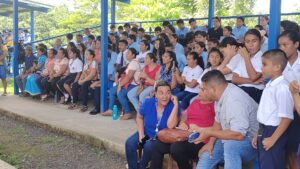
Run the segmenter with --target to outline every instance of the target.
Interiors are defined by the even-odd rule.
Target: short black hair
[[[219,45],[220,48],[226,48],[228,44],[229,45],[234,46],[238,46],[238,43],[235,38],[231,37],[227,37],[223,39]]]
[[[189,20],[189,24],[192,24],[190,23],[197,21],[193,18],[190,18]]]
[[[209,37],[208,42],[213,42],[211,43],[217,44],[218,47],[219,45],[220,44],[218,39],[216,38],[210,38]]]
[[[205,73],[201,79],[201,81],[207,84],[213,84],[211,83],[218,84],[227,84],[227,82],[225,76],[218,70],[210,70],[212,71],[208,71],[206,74]]]
[[[170,25],[170,22],[168,21],[163,21],[162,26],[164,27]]]
[[[279,64],[281,67],[281,71],[283,72],[287,64],[288,60],[288,59],[285,52],[279,49],[273,49],[266,51],[262,56],[263,58],[268,59],[273,63],[271,64]]]
[[[131,30],[132,32],[136,32],[137,33],[138,32],[138,28],[134,27],[132,27]]]
[[[125,23],[124,26],[125,27],[129,27],[130,28],[131,27],[129,23]]]
[[[66,37],[67,39],[72,40],[73,38],[73,34],[69,33],[66,35]]]
[[[184,24],[184,21],[182,19],[178,19],[176,23],[179,24]]]
[[[93,35],[89,35],[88,38],[89,39],[95,40],[95,36]]]
[[[123,26],[119,25],[121,26],[118,26],[118,30],[123,30]]]
[[[159,26],[155,27],[154,31],[157,32],[161,32],[162,30],[163,29]]]
[[[136,36],[132,34],[131,34],[127,37],[133,40],[135,43],[136,39]]]
[[[114,24],[113,23],[110,27],[110,29],[115,29],[116,28]]]
[[[194,34],[194,37],[198,35],[200,35],[204,37],[207,37],[207,33],[204,31],[198,31],[200,30],[196,31]]]
[[[131,52],[136,58],[137,53],[138,54],[137,50],[133,48],[130,48],[127,50],[131,51]]]
[[[120,43],[124,43],[127,47],[128,45],[128,44],[127,40],[126,40],[123,39],[119,41],[119,45]]]
[[[159,81],[157,81],[154,86],[155,86],[155,92],[157,92],[158,88],[164,86],[166,86],[170,88],[171,90],[171,87],[169,83],[165,81],[161,80]]]
[[[170,24],[166,26],[173,32],[171,33],[173,33],[177,32],[176,31],[175,27],[172,25]]]
[[[144,28],[139,28],[138,30],[139,32],[143,32],[144,34],[145,30]]]

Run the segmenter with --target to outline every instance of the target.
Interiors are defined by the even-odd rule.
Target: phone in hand
[[[189,135],[188,140],[189,143],[193,143],[195,139],[196,139],[201,135],[197,132],[193,132],[193,133]]]

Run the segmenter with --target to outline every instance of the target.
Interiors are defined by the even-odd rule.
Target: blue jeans
[[[212,157],[210,157],[209,153],[205,152],[200,156],[199,161],[197,165],[197,169],[213,169],[218,163],[223,162],[225,163],[224,169],[242,169],[242,161],[249,161],[254,160],[257,156],[257,151],[252,147],[250,138],[246,137],[243,141],[233,140],[225,140],[223,141],[224,143],[220,140],[219,139],[215,142],[212,154]]]
[[[128,164],[129,169],[138,169],[138,159],[137,154],[139,139],[139,135],[137,131],[136,133],[129,137],[126,141],[125,145],[126,157]],[[156,141],[152,140],[147,140],[144,146],[142,155],[141,159],[139,163],[139,169],[145,169],[151,159],[152,151]]]
[[[115,103],[116,96],[117,90],[117,86],[114,86],[110,88],[109,93],[109,109],[112,110]]]
[[[118,94],[117,95],[118,99],[122,106],[124,114],[128,113],[130,112],[130,108],[129,101],[127,97],[128,92],[136,86],[131,84],[127,87],[129,88],[124,89],[126,88],[122,88]]]
[[[177,96],[179,101],[181,101],[181,107],[183,110],[187,109],[188,105],[189,107],[190,101],[190,100],[196,96],[197,96],[197,93],[193,93],[186,91],[182,91],[174,95]]]
[[[143,91],[142,91],[138,97],[136,94],[138,87],[139,86],[135,87],[129,91],[127,95],[129,100],[133,105],[137,113],[138,111],[139,113],[139,108],[141,104],[145,101],[147,96],[149,96],[154,89],[154,87],[152,86],[145,87]]]

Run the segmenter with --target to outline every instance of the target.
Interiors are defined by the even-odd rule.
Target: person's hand
[[[268,138],[264,138],[264,140],[262,142],[263,148],[266,150],[264,151],[268,151],[275,143],[275,140],[271,137],[266,137]]]
[[[141,143],[143,138],[146,136],[143,134],[139,134],[139,142]]]
[[[289,88],[292,94],[299,94],[300,92],[300,84],[296,81],[294,81],[290,83]]]
[[[118,85],[117,89],[117,93],[118,95],[121,90],[121,86],[119,85]]]
[[[85,82],[83,79],[79,79],[78,84],[81,85]]]
[[[183,122],[179,124],[178,128],[184,130],[188,130],[189,128],[187,124]]]
[[[199,133],[199,137],[198,138],[194,140],[194,144],[198,144],[202,142],[206,139],[210,137],[210,134],[209,133],[211,129],[209,128],[202,128],[198,131],[197,132]]]
[[[178,105],[178,100],[177,96],[172,95],[171,97],[171,101],[172,101],[174,105]]]
[[[144,72],[141,72],[139,76],[141,77],[139,78],[147,79],[148,75]]]
[[[212,143],[208,143],[206,144],[199,150],[198,157],[200,157],[204,152],[208,152],[208,153],[211,159],[213,154],[213,149],[214,145]]]
[[[257,85],[264,84],[265,80],[265,79],[266,78],[262,77],[260,78],[253,83]]]
[[[255,149],[257,149],[257,140],[258,134],[255,134],[252,140],[252,147]]]
[[[227,47],[226,47],[222,50],[224,57],[228,59],[229,60],[235,55],[237,50],[236,46],[227,45]]]
[[[249,59],[250,58],[250,54],[249,53],[245,47],[240,47],[238,51],[243,58],[245,59]]]
[[[91,89],[95,89],[95,84],[97,83],[93,82],[90,86]]]

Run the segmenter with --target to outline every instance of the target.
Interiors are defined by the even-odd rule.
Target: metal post
[[[209,0],[209,6],[208,21],[208,27],[211,28],[213,27],[213,23],[212,25],[214,14],[214,0]]]
[[[269,27],[270,29],[269,30],[268,37],[269,35],[268,42],[268,47],[269,49],[273,49],[277,48],[277,38],[280,33],[280,28],[281,10],[281,0],[271,0],[270,3],[270,12]]]
[[[30,19],[30,30],[31,38],[31,42],[34,42],[35,40],[35,33],[34,28],[35,30],[34,25],[35,27],[34,22],[34,15],[35,17],[34,12],[32,9],[30,12],[31,21]],[[31,45],[34,52],[34,43],[31,43]]]
[[[111,0],[111,24],[115,24],[115,14],[116,4],[115,0]]]
[[[18,25],[19,21],[18,14],[18,0],[13,0],[13,40],[14,44],[13,61],[13,70],[14,80],[19,73],[18,68],[18,53],[19,55],[18,46],[18,38],[19,40],[18,31]],[[15,81],[14,82],[14,93],[16,96],[19,92],[18,87]]]
[[[107,75],[108,55],[108,0],[101,0],[101,75],[101,89],[100,102],[101,112],[103,112],[107,110],[107,99],[108,73]]]

